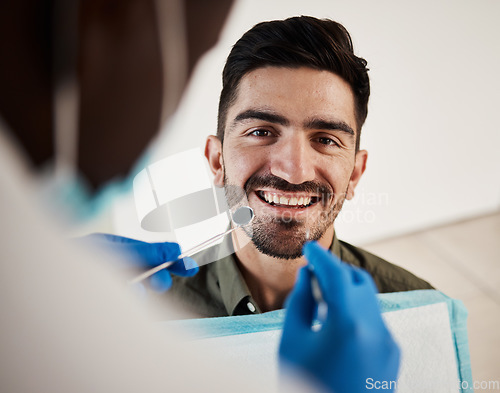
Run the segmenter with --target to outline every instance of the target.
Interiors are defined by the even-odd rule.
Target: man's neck
[[[283,308],[284,302],[286,298],[291,291],[295,283],[298,269],[307,263],[304,256],[293,260],[287,260],[275,258],[264,254],[257,250],[253,243],[249,243],[236,251],[237,263],[252,296],[258,305],[261,311],[265,312]],[[332,225],[318,242],[324,247],[329,248],[333,240],[334,230]],[[233,234],[233,242],[237,244],[244,240],[243,236],[247,236],[236,230]]]

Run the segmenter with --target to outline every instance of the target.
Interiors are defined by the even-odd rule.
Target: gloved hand
[[[145,270],[174,259],[181,254],[180,246],[176,243],[165,242],[155,243],[150,243],[110,234],[99,234],[86,235],[85,239],[91,241],[95,244],[110,248],[115,252],[124,253]],[[149,278],[151,286],[156,292],[163,292],[167,290],[171,287],[172,283],[171,273],[181,276],[189,277],[194,275],[198,272],[199,268],[194,260],[190,258],[185,258],[177,261],[169,267],[156,273]]]
[[[288,300],[287,309],[279,353],[282,367],[286,370],[290,368],[303,374],[322,388],[329,392],[342,393],[351,393],[369,391],[371,377],[373,383],[387,381],[388,387],[392,385],[392,389],[384,389],[384,393],[394,391],[397,378],[400,355],[399,349],[385,325],[381,315],[376,296],[377,291],[374,282],[367,272],[344,263],[315,242],[309,242],[304,247],[304,254],[316,275],[324,300],[328,307],[327,316],[318,332],[311,329],[317,306],[312,294],[310,266],[306,266],[299,271],[298,280]]]

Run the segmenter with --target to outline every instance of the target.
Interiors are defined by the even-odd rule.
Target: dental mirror
[[[254,217],[254,213],[253,209],[247,206],[242,206],[236,210],[232,216],[232,221],[239,227],[249,224],[253,219]]]

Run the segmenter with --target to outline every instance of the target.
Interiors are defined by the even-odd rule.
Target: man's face
[[[318,240],[328,247],[333,235],[333,222],[341,208],[344,200],[352,198],[354,189],[365,168],[367,154],[364,150],[356,153],[356,127],[354,99],[350,86],[340,77],[330,72],[304,68],[291,69],[279,67],[258,68],[241,78],[234,104],[229,108],[225,128],[224,146],[216,137],[208,137],[206,154],[215,176],[215,185],[224,185],[230,206],[240,203],[241,197],[233,190],[243,189],[256,216],[252,224],[252,240],[256,248],[263,253],[277,258],[292,259],[300,257],[302,247],[306,240]]]

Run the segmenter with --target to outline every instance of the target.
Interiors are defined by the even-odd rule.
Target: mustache
[[[300,184],[292,184],[283,179],[267,173],[267,175],[252,175],[247,181],[243,187],[247,196],[253,190],[268,187],[287,192],[294,192],[317,193],[323,201],[325,201],[334,195],[333,190],[329,185],[314,181],[307,181]]]

